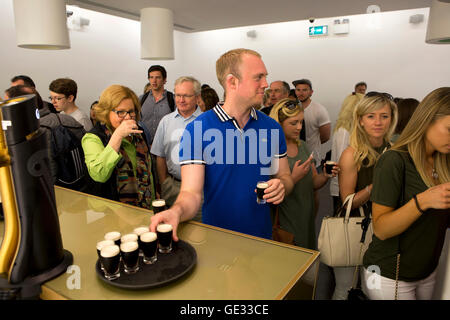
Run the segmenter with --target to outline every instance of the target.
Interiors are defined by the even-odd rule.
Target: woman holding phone
[[[270,116],[278,122],[282,127],[285,135],[287,147],[287,155],[292,177],[295,184],[292,191],[279,206],[279,215],[280,227],[294,235],[295,245],[311,249],[316,249],[314,197],[314,191],[319,189],[325,185],[329,178],[325,173],[318,174],[313,161],[313,155],[307,148],[305,141],[299,139],[299,135],[302,128],[302,123],[304,116],[303,108],[296,102],[286,98],[279,101],[271,110]],[[334,166],[332,170],[332,176],[336,176],[339,170],[339,166]]]

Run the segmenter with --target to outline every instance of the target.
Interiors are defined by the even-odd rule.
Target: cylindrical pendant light
[[[171,10],[163,8],[145,8],[141,10],[141,59],[156,60],[170,60],[174,59],[173,28],[173,13]]]
[[[66,8],[66,0],[13,0],[14,10],[17,45],[23,48],[52,50],[53,49],[66,49],[70,48],[70,44],[69,35],[67,27]]]
[[[446,0],[432,0],[428,21],[428,24],[426,38],[426,43],[435,44],[450,44],[450,1]]]

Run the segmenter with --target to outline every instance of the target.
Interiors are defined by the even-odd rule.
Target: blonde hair
[[[360,93],[355,93],[347,96],[344,100],[342,104],[340,112],[337,119],[336,124],[333,130],[333,133],[336,132],[339,128],[343,128],[349,132],[351,131],[353,116],[353,112],[356,105],[360,102],[364,95]]]
[[[298,115],[299,113],[304,112],[304,108],[298,103],[289,99],[290,98],[284,98],[278,102],[273,106],[269,115],[272,118],[280,124],[280,125],[287,119]],[[291,109],[287,108],[286,105],[290,105],[294,106],[295,105],[296,106]],[[300,139],[298,138],[296,142],[299,146],[300,144]]]
[[[450,165],[450,154],[444,154],[437,151],[433,156],[435,165],[435,169],[438,175],[438,183],[434,182],[432,178],[427,174],[426,167],[426,148],[425,144],[426,134],[430,126],[443,117],[450,115],[450,87],[441,87],[433,91],[426,96],[418,106],[392,149],[395,150],[404,151],[407,149],[424,183],[429,187],[450,181],[450,175],[449,171]]]
[[[371,144],[368,135],[360,123],[361,118],[365,115],[380,109],[387,105],[390,106],[391,112],[391,123],[383,139],[387,143],[388,143],[396,127],[398,115],[396,104],[391,100],[382,94],[378,94],[370,97],[364,97],[356,106],[353,113],[352,129],[350,135],[350,145],[355,151],[354,156],[354,160],[358,170],[361,168],[363,161],[367,158],[368,162],[365,166],[369,167],[375,164],[380,155]]]
[[[96,119],[102,123],[106,124],[109,129],[113,130],[111,125],[109,116],[111,111],[117,107],[123,100],[128,98],[132,100],[136,110],[136,121],[140,121],[140,114],[141,106],[139,101],[136,95],[132,90],[127,87],[120,85],[111,85],[104,90],[101,94],[98,104],[93,107]]]
[[[226,91],[225,80],[228,74],[232,74],[239,79],[241,75],[240,74],[240,66],[243,54],[248,54],[256,56],[260,58],[262,57],[258,52],[248,49],[241,48],[237,49],[231,50],[223,54],[216,62],[216,74],[219,82]]]

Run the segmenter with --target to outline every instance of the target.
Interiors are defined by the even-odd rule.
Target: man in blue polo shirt
[[[180,193],[174,205],[169,209],[152,217],[150,228],[153,232],[160,222],[170,223],[174,229],[174,241],[178,240],[176,231],[179,222],[191,219],[196,213],[201,202],[202,191],[204,191],[203,222],[216,226],[264,238],[271,238],[270,203],[279,204],[292,189],[293,185],[286,155],[286,145],[282,127],[263,113],[255,110],[254,106],[261,105],[267,83],[267,71],[260,55],[255,51],[244,49],[236,49],[223,54],[216,63],[217,76],[226,93],[226,102],[201,115],[187,126],[180,145],[180,160],[182,181]],[[258,181],[267,181],[269,186],[265,191],[266,204],[257,204],[255,190]]]

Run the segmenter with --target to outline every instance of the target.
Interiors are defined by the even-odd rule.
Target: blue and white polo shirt
[[[227,114],[219,104],[212,109],[202,114],[187,126],[182,136],[180,147],[180,165],[200,164],[205,166],[204,201],[202,212],[202,218],[204,223],[223,228],[256,236],[270,239],[272,230],[269,204],[257,204],[255,189],[258,181],[268,181],[277,171],[277,159],[287,156],[287,149],[283,130],[277,122],[263,113],[252,109],[250,118],[244,128],[240,128],[236,120]]]

